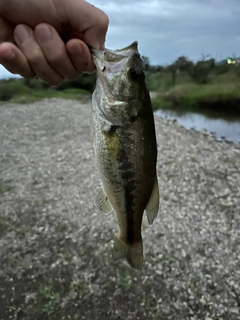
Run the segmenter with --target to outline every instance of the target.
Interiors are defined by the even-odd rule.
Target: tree
[[[167,71],[171,73],[172,79],[172,84],[175,84],[177,75],[177,68],[175,63],[174,63],[170,65],[166,68]]]
[[[188,72],[190,68],[191,68],[193,64],[188,58],[184,56],[180,56],[175,62],[175,64],[174,62],[176,68],[181,72]]]
[[[194,81],[198,83],[207,83],[209,74],[213,69],[215,66],[215,61],[214,59],[210,59],[208,60],[200,60],[194,65],[193,66],[191,70],[190,68],[189,74]]]

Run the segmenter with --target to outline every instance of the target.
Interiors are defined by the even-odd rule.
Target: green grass
[[[152,107],[154,111],[160,109],[171,109],[172,107],[172,103],[166,99],[165,98],[163,95],[158,95],[156,98],[152,99]]]
[[[208,108],[224,109],[227,104],[231,101],[231,106],[226,107],[227,112],[240,112],[238,105],[240,100],[240,77],[233,73],[228,73],[210,78],[207,84],[199,84],[191,82],[189,78],[185,75],[180,75],[178,76],[175,84],[171,84],[169,76],[155,74],[148,76],[148,83],[150,91],[154,91],[158,93],[156,97],[152,102],[154,110],[159,109],[178,109],[182,111],[199,111],[204,106]],[[234,101],[236,101],[236,108],[234,106]],[[156,84],[153,84],[154,80]],[[156,85],[159,87],[156,89]]]
[[[8,80],[4,80],[0,81],[0,100],[3,101],[9,101],[13,96],[18,95],[24,95],[29,94],[31,93],[31,89],[25,86],[23,82],[18,79],[10,79]]]
[[[10,101],[10,102],[21,103],[30,103],[41,100],[47,98],[71,99],[80,99],[89,94],[87,91],[80,89],[65,89],[67,90],[59,91],[52,90],[42,91],[33,91],[24,95],[20,94],[17,95],[13,97]]]
[[[11,79],[5,80],[0,81],[0,101],[3,103],[9,102],[20,103],[30,103],[41,100],[47,98],[75,99],[80,99],[90,94],[88,91],[78,88],[70,88],[63,90],[57,90],[50,87],[45,88],[43,87],[47,85],[42,83],[36,84],[34,88],[28,87],[25,83],[23,79]]]
[[[74,89],[68,89],[61,91],[51,90],[41,91],[37,91],[31,90],[31,92],[27,92],[26,94],[18,94],[9,100],[9,102],[20,103],[27,104],[25,103],[30,103],[41,100],[47,98],[71,99],[81,99],[85,96],[86,96],[90,94],[86,91],[82,89],[76,89],[72,88]]]
[[[163,72],[157,72],[151,73],[147,73],[146,80],[147,78],[148,87],[150,91],[154,91],[163,93],[170,89],[176,85],[183,84],[183,83],[187,84],[192,83],[192,81],[189,76],[188,74],[184,73],[177,75],[175,84],[174,82],[173,84],[171,73]]]
[[[240,78],[238,73],[233,70],[222,74],[213,74],[208,78],[208,82],[205,84],[194,83],[187,73],[178,73],[174,82],[170,72],[148,72],[146,77],[148,85],[150,91],[154,91],[158,94],[152,101],[153,109],[174,109],[180,112],[200,112],[204,109],[214,110],[214,112],[223,112],[234,115],[235,114],[240,115],[239,100],[240,102]],[[47,86],[45,83],[35,79],[28,80],[18,79],[0,80],[0,104],[8,102],[27,104],[47,98],[74,99],[79,100],[90,95],[89,91],[78,88],[66,88],[63,90],[57,90]]]

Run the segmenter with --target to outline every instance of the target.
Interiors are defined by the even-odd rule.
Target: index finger
[[[74,6],[70,1],[68,1],[65,9],[66,11],[66,17],[68,17],[68,22],[73,30],[74,30],[83,36],[82,40],[87,44],[95,49],[101,50],[104,49],[104,44],[109,22],[108,16],[101,10],[97,8],[85,1],[80,1],[74,2]],[[81,17],[79,17],[79,13],[81,13]]]

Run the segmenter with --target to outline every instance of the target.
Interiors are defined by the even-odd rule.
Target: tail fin
[[[126,259],[128,263],[132,268],[137,269],[141,269],[141,268],[143,264],[143,250],[142,239],[138,242],[130,245],[118,238],[116,241],[114,246],[112,255],[114,259]]]

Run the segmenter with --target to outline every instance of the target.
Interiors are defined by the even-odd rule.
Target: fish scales
[[[146,86],[142,60],[138,52],[136,42],[123,49],[114,51],[106,50],[105,53],[93,50],[93,57],[97,70],[97,82],[95,91],[93,95],[93,113],[95,129],[95,152],[102,183],[98,191],[95,202],[99,209],[107,213],[114,210],[117,216],[120,231],[118,239],[115,244],[113,251],[113,258],[125,258],[132,268],[141,269],[143,262],[141,227],[144,210],[146,210],[149,223],[153,222],[157,215],[159,202],[159,196],[156,173],[157,149],[154,121],[149,93]]]

